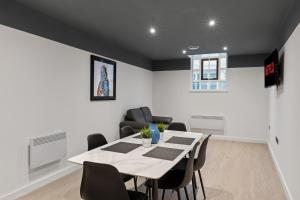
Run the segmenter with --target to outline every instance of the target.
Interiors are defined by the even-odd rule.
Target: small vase
[[[152,133],[152,144],[157,144],[160,138],[160,133],[156,125],[157,124],[152,123],[148,126],[150,126],[150,129]]]
[[[164,132],[160,132],[160,140],[163,140],[164,138]]]
[[[151,145],[152,138],[142,138],[142,142],[144,147],[148,148],[152,146]]]

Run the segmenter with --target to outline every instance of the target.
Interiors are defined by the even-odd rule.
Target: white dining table
[[[111,165],[117,168],[120,173],[125,174],[147,178],[152,180],[153,184],[153,200],[158,200],[158,180],[170,170],[183,158],[191,151],[196,143],[201,140],[203,135],[200,133],[186,132],[165,130],[163,139],[159,140],[158,144],[154,144],[150,147],[139,146],[139,147],[127,153],[121,153],[104,150],[101,150],[112,145],[122,142],[137,144],[142,144],[142,139],[134,137],[139,136],[139,133],[114,141],[95,149],[88,151],[68,159],[70,160],[68,161],[78,164],[82,165],[84,161],[86,161]],[[143,155],[150,151],[156,147],[163,147],[183,150],[174,160],[169,160],[147,157]],[[175,137],[194,138],[193,142],[187,145],[171,143],[167,143],[166,141],[175,136]]]

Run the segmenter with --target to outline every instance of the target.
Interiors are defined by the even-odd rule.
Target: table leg
[[[155,180],[152,180],[153,185],[152,190],[153,200],[158,200],[158,180],[154,179]]]

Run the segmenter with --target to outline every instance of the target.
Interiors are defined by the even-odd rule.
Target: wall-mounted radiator
[[[197,132],[207,134],[220,135],[224,135],[225,133],[225,118],[222,116],[214,116],[196,115],[192,115],[190,119],[190,127],[192,132]]]
[[[45,136],[31,138],[30,140],[29,151],[29,161],[30,169],[33,169],[61,159],[65,157],[67,148],[66,147],[66,133],[64,132],[58,132],[53,134]]]

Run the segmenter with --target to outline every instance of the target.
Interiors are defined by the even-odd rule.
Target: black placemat
[[[141,144],[136,144],[123,142],[119,142],[119,143],[114,144],[110,146],[106,147],[100,150],[102,150],[115,152],[122,153],[127,153],[141,146]]]
[[[148,152],[142,155],[148,157],[161,159],[166,160],[172,161],[178,157],[184,150],[180,149],[176,149],[163,147],[155,147],[155,148]]]
[[[174,136],[172,137],[165,142],[168,143],[180,144],[184,145],[190,145],[194,142],[195,138],[194,138],[178,137]]]

